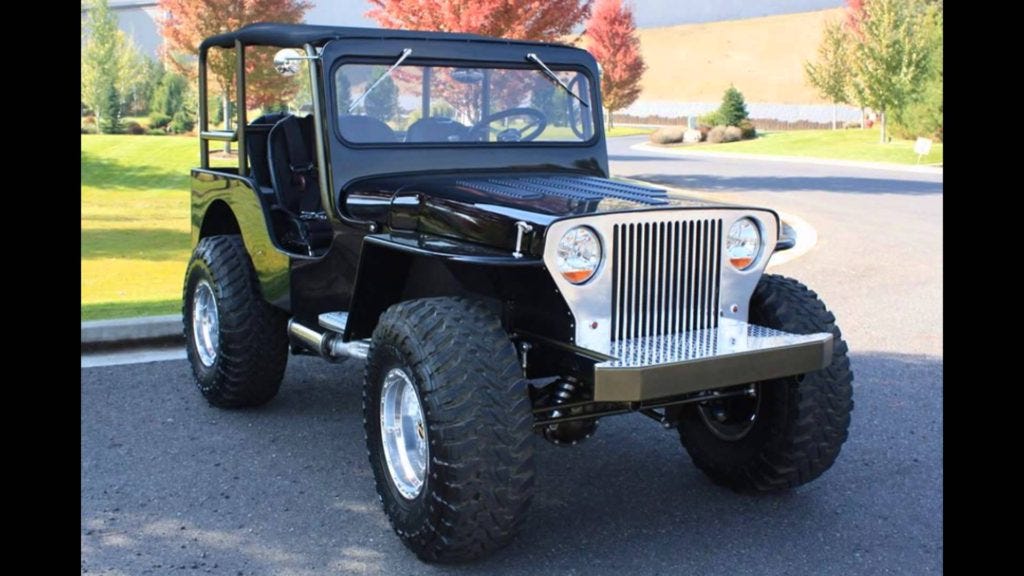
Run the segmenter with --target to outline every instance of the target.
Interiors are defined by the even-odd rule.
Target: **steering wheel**
[[[532,119],[527,125],[521,128],[510,127],[499,131],[496,137],[498,142],[525,142],[534,140],[544,131],[547,125],[547,119],[545,114],[539,110],[532,108],[521,107],[508,109],[491,114],[474,125],[470,131],[470,140],[481,141],[485,140],[491,123],[508,118],[518,116],[528,116]]]

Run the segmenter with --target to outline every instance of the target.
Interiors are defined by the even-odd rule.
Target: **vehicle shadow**
[[[360,381],[363,363],[353,361],[326,367],[316,359],[293,358],[279,397],[261,409],[226,412],[209,407],[195,392],[185,362],[161,363],[125,383],[126,367],[84,370],[82,386],[82,566],[92,571],[117,570],[129,573],[194,566],[223,574],[320,574],[328,572],[394,574],[595,573],[849,573],[941,571],[942,548],[942,358],[869,353],[853,355],[856,406],[849,438],[836,465],[818,480],[787,493],[760,496],[740,495],[712,484],[692,464],[674,435],[642,416],[619,416],[602,421],[595,438],[575,448],[558,447],[536,439],[536,495],[523,531],[509,547],[480,562],[451,568],[423,565],[402,546],[389,527],[376,497],[363,443]]]
[[[609,154],[608,159],[614,162],[665,162],[667,159],[673,162],[682,161],[682,162],[693,161],[689,158],[685,157],[672,157],[649,155],[615,154]]]
[[[114,228],[110,229],[81,229],[81,259],[118,258],[128,258],[152,261],[187,260],[190,246],[190,232],[161,228]],[[131,249],[126,249],[124,244],[131,241]]]
[[[134,164],[121,162],[83,150],[81,154],[81,187],[94,187],[101,190],[114,190],[122,188],[137,188],[141,190],[187,190],[189,186],[189,173],[181,173],[159,166],[159,162],[149,165]]]

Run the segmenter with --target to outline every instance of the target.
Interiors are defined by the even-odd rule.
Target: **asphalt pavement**
[[[851,349],[856,406],[849,438],[835,466],[818,480],[783,495],[741,496],[711,484],[692,464],[674,435],[639,415],[606,418],[593,439],[576,448],[555,447],[537,438],[537,491],[524,532],[511,546],[482,562],[454,568],[421,564],[393,535],[377,500],[362,438],[361,361],[330,365],[309,357],[292,357],[278,398],[259,410],[225,411],[209,407],[194,388],[187,364],[181,359],[81,369],[81,567],[88,574],[159,574],[193,572],[234,575],[421,574],[930,574],[942,572],[942,176],[862,168],[715,158],[675,157],[630,149],[643,138],[619,138],[610,143],[613,174],[709,191],[716,198],[774,208],[797,215],[816,229],[819,241],[810,252],[771,271],[796,277],[816,290],[835,313]]]

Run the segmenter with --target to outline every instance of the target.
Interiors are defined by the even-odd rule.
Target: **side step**
[[[293,318],[288,321],[288,333],[293,343],[301,345],[306,348],[329,360],[337,360],[351,357],[362,359],[367,357],[369,346],[369,340],[362,340],[343,342],[342,337],[348,317],[348,312],[330,312],[319,315],[318,322],[326,331],[322,332],[299,323]]]
[[[328,330],[335,332],[339,334],[343,334],[345,330],[349,313],[344,311],[337,312],[328,312],[319,315],[318,320],[320,326]]]

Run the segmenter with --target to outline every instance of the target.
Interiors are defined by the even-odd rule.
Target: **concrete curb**
[[[753,160],[851,167],[900,172],[906,172],[922,174],[943,175],[943,167],[920,165],[905,165],[888,163],[815,158],[810,157],[752,154],[690,150],[675,148],[666,148],[642,142],[631,146],[630,149],[650,153],[659,153],[671,156],[682,156]]]
[[[81,344],[83,348],[98,348],[115,347],[146,342],[170,341],[182,339],[182,322],[181,315],[174,315],[126,318],[105,320],[87,321],[81,323]]]

